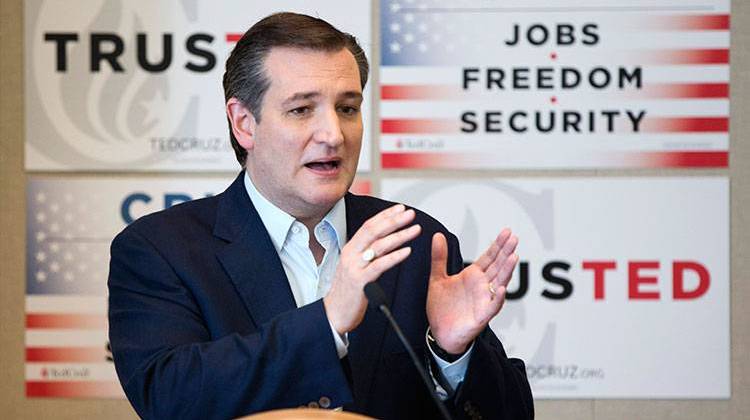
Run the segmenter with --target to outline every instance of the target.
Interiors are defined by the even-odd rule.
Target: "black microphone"
[[[385,291],[375,282],[370,282],[364,286],[364,292],[371,306],[380,310],[387,319],[411,358],[414,365],[419,373],[442,416],[446,420],[452,420],[452,419],[442,400],[438,396],[434,386],[434,382],[431,380],[412,347],[407,340],[399,326],[393,317],[391,312],[387,305]]]

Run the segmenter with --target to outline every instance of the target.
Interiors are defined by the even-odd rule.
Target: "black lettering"
[[[512,35],[511,39],[507,40],[504,41],[505,44],[509,46],[513,46],[517,44],[518,44],[520,36],[520,29],[518,24],[514,24],[513,26]]]
[[[598,28],[598,24],[587,24],[583,26],[582,31],[584,35],[582,38],[583,45],[596,45],[599,40],[599,36],[597,32]]]
[[[542,123],[542,112],[536,112],[535,121],[535,125],[538,131],[543,133],[547,133],[553,130],[555,125],[555,112],[548,112],[547,115],[549,115],[549,122],[545,127]]]
[[[495,132],[502,132],[501,124],[501,120],[502,112],[498,111],[494,111],[490,112],[485,112],[485,128],[486,132],[494,133]]]
[[[56,72],[63,72],[67,71],[67,51],[66,46],[67,42],[78,42],[78,35],[75,33],[45,33],[44,38],[45,41],[51,41],[56,43]]]
[[[602,110],[601,113],[607,118],[607,122],[608,132],[613,132],[614,130],[614,117],[619,115],[621,113],[618,111],[612,111]]]
[[[632,123],[633,131],[635,132],[639,132],[639,130],[640,124],[646,113],[646,111],[645,110],[641,110],[637,115],[635,115],[630,111],[626,111],[627,116],[629,117]]]
[[[549,299],[560,300],[568,298],[573,293],[573,285],[568,279],[558,276],[553,273],[553,270],[561,269],[566,273],[570,268],[570,264],[563,261],[552,261],[544,265],[542,272],[542,276],[547,282],[561,286],[562,291],[555,293],[545,289],[541,295]]]
[[[572,111],[564,111],[563,114],[563,132],[568,132],[570,127],[576,132],[580,132],[579,126],[581,117],[579,113]]]
[[[527,38],[531,44],[537,46],[542,45],[547,42],[549,36],[549,32],[545,26],[541,24],[534,24],[529,27],[527,31]],[[536,37],[535,34],[539,34]]]
[[[90,63],[92,72],[99,72],[101,61],[106,60],[115,72],[124,72],[123,68],[117,60],[117,58],[124,52],[124,44],[121,38],[117,35],[113,33],[92,33],[90,37],[91,48]],[[105,52],[102,49],[102,45],[106,43],[112,44],[113,48],[111,51]]]
[[[509,119],[509,125],[512,131],[517,132],[524,132],[528,130],[528,127],[524,125],[522,126],[517,126],[515,122],[516,118],[520,116],[522,116],[524,120],[527,118],[527,113],[523,111],[520,111],[512,113]]]
[[[201,65],[189,62],[184,66],[189,70],[199,72],[209,72],[216,66],[216,57],[210,50],[199,48],[197,44],[200,42],[205,42],[209,44],[213,42],[214,38],[212,35],[204,33],[197,33],[190,36],[186,41],[186,48],[188,52],[198,57],[201,57],[205,59],[205,64]]]
[[[523,261],[519,263],[519,278],[518,287],[515,291],[511,291],[506,288],[506,300],[516,300],[522,298],[527,293],[529,285],[528,262]]]
[[[554,69],[549,67],[541,67],[537,69],[537,85],[538,89],[554,89],[553,77],[553,73]]]
[[[463,89],[467,91],[469,82],[475,82],[479,81],[479,78],[474,75],[479,72],[479,68],[464,68],[463,71]]]
[[[557,27],[557,45],[571,45],[575,42],[575,38],[573,34],[574,30],[573,25],[567,24],[558,24]]]
[[[514,89],[529,89],[528,77],[529,69],[527,68],[513,68],[513,85]]]
[[[465,133],[474,133],[477,129],[476,116],[475,112],[468,111],[463,113],[461,118],[462,124],[461,131]]]
[[[620,89],[624,88],[626,82],[632,85],[635,78],[635,87],[639,89],[642,87],[642,74],[641,67],[636,67],[630,74],[626,68],[620,68],[619,75],[619,87]]]
[[[591,86],[597,89],[602,89],[606,88],[609,84],[611,80],[611,76],[609,72],[606,68],[600,67],[595,67],[589,74],[589,82]],[[597,75],[602,74],[601,82],[597,82]]]
[[[137,58],[140,66],[145,70],[153,73],[162,72],[170,66],[172,59],[172,34],[163,34],[162,38],[163,52],[161,60],[157,63],[149,63],[147,56],[147,35],[144,33],[137,33]]]
[[[503,69],[495,68],[488,68],[486,74],[487,72],[487,89],[490,90],[492,89],[492,85],[494,84],[500,89],[504,89],[503,85],[503,81],[505,74]]]
[[[570,68],[566,67],[561,69],[561,87],[565,89],[571,89],[577,87],[580,83],[581,76],[579,71],[574,68]]]

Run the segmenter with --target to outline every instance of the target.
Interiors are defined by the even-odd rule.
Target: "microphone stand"
[[[378,308],[384,315],[388,321],[406,350],[429,392],[444,420],[453,420],[443,402],[438,396],[435,389],[434,383],[425,370],[414,350],[407,340],[399,326],[393,317],[391,312],[387,305],[385,293],[379,285],[375,282],[371,282],[364,286],[364,292],[371,306]]]

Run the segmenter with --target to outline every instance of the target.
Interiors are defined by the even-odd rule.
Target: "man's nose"
[[[330,110],[320,115],[314,136],[315,141],[328,144],[330,146],[334,147],[340,145],[344,140],[341,124],[340,117],[335,109],[334,110]]]

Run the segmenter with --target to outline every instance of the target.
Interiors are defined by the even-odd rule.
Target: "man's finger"
[[[374,281],[384,272],[401,262],[409,256],[411,252],[411,247],[404,247],[377,258],[367,265],[366,270],[368,279],[366,282]]]
[[[500,269],[496,277],[498,284],[504,287],[508,284],[511,278],[512,273],[516,266],[519,260],[518,255],[514,253],[505,260]]]
[[[501,252],[505,257],[509,256],[514,253],[519,242],[518,237],[514,235],[511,235],[505,243],[502,248]]]
[[[493,242],[483,254],[477,259],[475,263],[482,271],[486,271],[490,265],[496,260],[497,256],[500,251],[506,244],[508,239],[511,235],[511,231],[505,227],[501,232],[496,238]]]
[[[355,234],[350,242],[352,248],[357,252],[361,252],[371,247],[375,241],[403,227],[412,221],[415,217],[415,211],[412,209],[404,210],[403,205],[398,205],[384,211],[369,219]]]
[[[418,236],[421,231],[421,226],[417,224],[410,226],[407,228],[391,233],[373,242],[370,247],[374,250],[376,256],[381,256],[388,253],[402,245],[406,242],[413,239]]]
[[[506,289],[504,286],[499,286],[497,289],[495,298],[491,300],[490,307],[490,314],[489,319],[493,318],[501,309],[505,301]]]
[[[448,252],[447,241],[445,237],[442,233],[433,234],[431,252],[431,278],[444,277],[447,275],[447,262]]]

